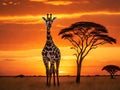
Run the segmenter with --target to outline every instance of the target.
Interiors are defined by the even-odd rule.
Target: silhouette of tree
[[[21,78],[26,77],[22,74],[18,75],[15,77],[20,77]]]
[[[113,38],[107,35],[108,33],[107,29],[103,26],[102,25],[91,22],[77,22],[73,24],[69,27],[62,29],[59,33],[60,36],[61,34],[62,39],[66,39],[69,40],[72,45],[71,49],[74,49],[75,50],[75,54],[74,55],[76,56],[77,70],[76,83],[80,83],[80,78],[81,70],[82,62],[84,59],[92,49],[96,49],[99,45],[103,45],[104,44],[109,43],[111,44],[116,43],[116,39]]]
[[[107,65],[103,67],[102,70],[105,70],[110,74],[111,78],[112,79],[113,79],[116,72],[120,71],[120,67],[115,65]]]

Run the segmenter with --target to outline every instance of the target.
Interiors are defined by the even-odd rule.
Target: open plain
[[[106,76],[95,76],[81,77],[81,82],[80,84],[76,84],[75,81],[75,77],[67,76],[69,77],[60,77],[60,85],[59,87],[57,86],[54,87],[52,83],[51,87],[47,87],[45,83],[45,77],[0,77],[0,90],[120,90],[120,76],[118,76],[114,79],[110,79],[110,77]]]

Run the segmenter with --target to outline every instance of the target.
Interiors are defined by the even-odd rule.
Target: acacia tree
[[[102,70],[106,70],[110,75],[111,79],[113,79],[116,72],[120,71],[120,67],[115,65],[107,65],[103,67]]]
[[[76,56],[77,70],[76,83],[80,83],[80,78],[81,70],[82,62],[84,59],[92,49],[96,49],[99,45],[102,45],[108,43],[112,44],[117,42],[116,41],[114,38],[113,38],[107,35],[108,33],[107,29],[103,26],[99,24],[91,22],[77,22],[73,24],[69,27],[62,29],[59,33],[60,36],[61,34],[62,39],[66,39],[69,40],[72,45],[71,49],[74,49],[75,51],[74,55]]]

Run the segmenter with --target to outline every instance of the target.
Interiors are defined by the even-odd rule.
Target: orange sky
[[[44,65],[42,61],[41,52],[42,49],[45,43],[46,38],[46,34],[45,23],[41,18],[47,14],[48,13],[54,13],[52,14],[58,18],[55,20],[51,29],[51,33],[53,37],[55,44],[60,48],[62,55],[62,57],[60,67],[60,74],[63,75],[75,75],[76,73],[76,65],[75,58],[73,55],[73,51],[70,50],[70,44],[67,40],[62,40],[60,36],[58,36],[59,31],[63,28],[67,27],[76,22],[81,21],[89,21],[101,24],[105,26],[108,30],[109,31],[109,35],[117,39],[117,44],[113,45],[99,47],[95,50],[94,50],[87,56],[83,62],[82,73],[82,75],[107,74],[105,71],[101,71],[101,68],[105,65],[110,64],[114,64],[120,66],[120,59],[119,55],[120,51],[120,7],[119,5],[120,1],[118,0],[115,1],[111,0],[58,0],[7,0],[9,1],[4,0],[0,0],[0,75],[14,75],[18,74],[33,75],[45,75]],[[70,53],[67,52],[72,52]]]

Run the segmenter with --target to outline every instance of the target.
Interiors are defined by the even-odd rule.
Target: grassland
[[[114,79],[110,79],[109,77],[102,77],[98,76],[100,77],[81,77],[81,83],[80,85],[75,83],[75,77],[60,77],[60,86],[58,87],[56,86],[55,88],[53,85],[50,87],[46,87],[45,82],[45,77],[22,77],[24,78],[16,77],[0,77],[0,90],[120,90],[120,76],[118,76]]]

